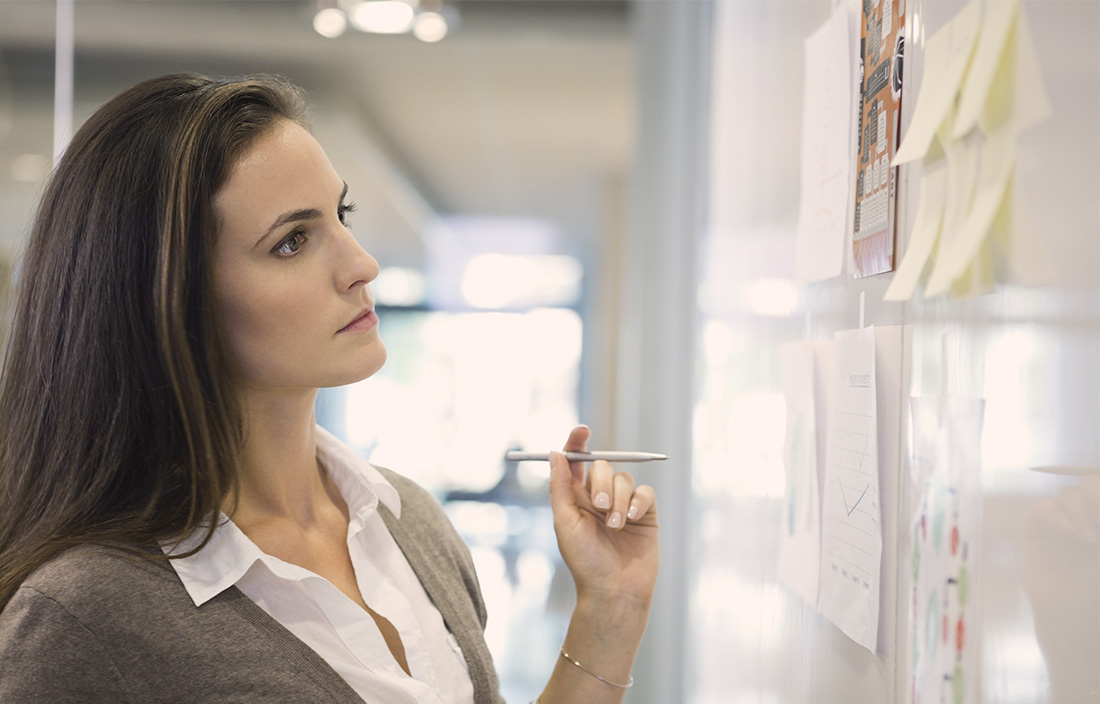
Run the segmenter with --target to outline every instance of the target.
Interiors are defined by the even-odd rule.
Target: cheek
[[[219,288],[219,300],[220,326],[235,370],[245,382],[261,382],[278,383],[307,361],[312,328],[318,325],[317,304],[290,286],[250,285],[240,278]]]

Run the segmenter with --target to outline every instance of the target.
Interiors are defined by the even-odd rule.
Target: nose
[[[379,273],[379,263],[362,246],[351,231],[341,226],[342,231],[339,241],[340,245],[336,252],[336,268],[337,276],[336,285],[340,291],[352,291],[361,284],[365,286],[375,279]]]

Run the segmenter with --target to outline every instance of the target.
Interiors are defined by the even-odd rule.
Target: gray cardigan
[[[20,703],[229,702],[362,703],[355,691],[318,655],[234,587],[196,608],[174,570],[166,561],[138,557],[119,550],[90,546],[71,549],[34,571],[0,614],[0,703]],[[483,637],[486,612],[469,551],[434,498],[409,480],[385,469],[381,470],[401,495],[402,517],[398,520],[380,504],[382,517],[464,653],[474,687],[476,704],[502,704],[492,660]]]

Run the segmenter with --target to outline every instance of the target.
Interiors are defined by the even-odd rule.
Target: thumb
[[[573,488],[573,475],[564,456],[557,452],[549,452],[550,476],[549,486],[551,507],[556,518],[568,516],[577,510],[576,499]]]

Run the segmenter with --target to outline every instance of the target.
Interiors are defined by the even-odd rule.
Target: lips
[[[337,334],[349,332],[355,332],[372,329],[377,324],[378,320],[373,307],[369,307],[360,312],[352,321],[338,331]]]

